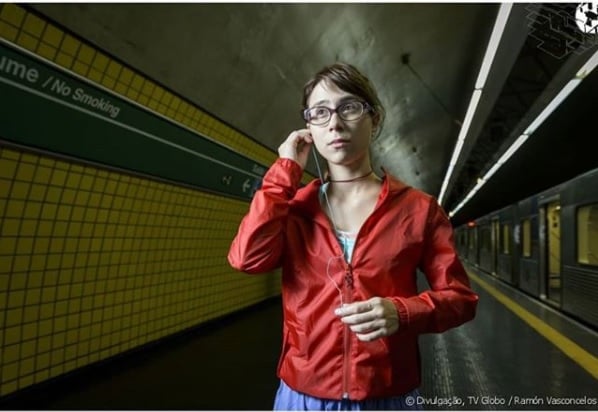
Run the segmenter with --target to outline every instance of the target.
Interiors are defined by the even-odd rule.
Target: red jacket
[[[244,218],[229,251],[228,259],[232,266],[248,273],[268,272],[282,265],[282,293],[284,317],[282,351],[277,375],[296,391],[321,398],[340,399],[345,393],[353,400],[401,395],[419,386],[421,381],[418,335],[422,333],[442,332],[474,318],[478,297],[470,288],[468,279],[454,249],[452,226],[434,198],[404,184],[387,174],[375,209],[362,226],[357,236],[351,264],[340,258],[342,251],[331,224],[319,203],[318,192],[321,182],[318,178],[299,190],[302,171],[297,162],[287,159],[278,159],[263,178],[262,188],[255,193],[249,212]],[[375,296],[390,298],[395,304],[399,317],[399,329],[393,335],[370,342],[362,342],[332,313],[340,304],[339,292],[327,275],[326,271],[342,289],[346,301],[362,301]],[[415,270],[419,268],[424,272],[431,289],[418,294]]]

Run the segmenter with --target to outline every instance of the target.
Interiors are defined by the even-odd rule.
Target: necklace
[[[339,183],[352,182],[367,177],[373,173],[373,172],[371,169],[369,172],[361,176],[356,177],[351,179],[341,180],[336,180],[328,179],[329,182],[334,183]]]

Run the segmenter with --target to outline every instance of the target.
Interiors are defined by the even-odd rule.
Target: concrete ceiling
[[[499,8],[499,4],[213,4],[46,4],[30,7],[216,116],[274,151],[290,131],[303,126],[299,113],[302,86],[316,70],[337,60],[352,63],[368,75],[376,86],[387,111],[387,119],[381,136],[373,143],[372,158],[376,167],[383,166],[408,184],[438,196]],[[596,48],[583,39],[558,46],[548,41],[554,19],[545,19],[550,6],[515,4],[471,130],[472,134],[457,165],[446,196],[445,209],[450,210],[464,197],[480,175],[515,136],[517,126],[526,120],[539,100],[559,92],[550,87],[567,78]],[[559,172],[545,173],[544,168],[555,168],[553,149],[539,143],[550,138],[535,137],[523,148],[531,152],[519,160],[523,169],[532,168],[538,172],[533,176],[520,176],[522,169],[499,172],[454,219],[457,224],[507,204],[598,165],[593,157],[580,161],[576,147],[584,141],[584,123],[576,121],[578,134],[565,142],[557,138],[570,128],[571,118],[561,115],[561,121],[537,131],[552,136],[559,153],[571,153],[576,160]],[[578,100],[571,115],[582,120],[587,105],[581,99],[589,99],[596,87],[596,72],[570,98]],[[310,163],[307,169],[315,175],[316,167]]]

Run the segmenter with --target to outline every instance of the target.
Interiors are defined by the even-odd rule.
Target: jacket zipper
[[[344,325],[343,338],[343,365],[342,388],[342,399],[349,400],[350,365],[351,333],[349,325]],[[352,291],[353,287],[353,268],[350,262],[345,259],[343,259],[347,265],[343,285],[343,303],[352,303],[352,299],[353,295]],[[354,251],[357,244],[357,239],[358,239],[362,229],[377,211],[384,202],[383,201],[376,204],[375,208],[362,225],[356,236],[354,246]],[[339,246],[339,250],[344,258],[343,247],[336,237],[336,227],[334,221],[330,218],[328,218],[329,227],[332,231],[335,238]]]
[[[344,325],[343,342],[343,392],[342,399],[349,399],[350,362],[351,340],[351,335],[349,325]],[[351,303],[352,301],[353,275],[351,263],[348,263],[344,279],[344,303]]]

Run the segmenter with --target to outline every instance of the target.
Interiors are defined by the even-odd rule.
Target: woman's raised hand
[[[313,139],[309,130],[307,129],[299,129],[291,133],[283,143],[279,146],[278,151],[280,157],[295,160],[304,170],[307,163],[310,148],[313,143]]]

